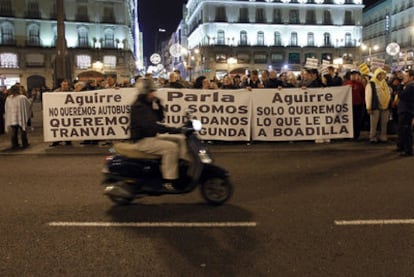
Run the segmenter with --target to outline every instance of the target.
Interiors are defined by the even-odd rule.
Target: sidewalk
[[[360,140],[357,142],[350,140],[331,140],[331,143],[322,144],[318,144],[308,141],[284,142],[254,142],[250,144],[243,142],[214,142],[208,146],[212,152],[229,152],[252,151],[266,152],[289,151],[359,151],[383,150],[392,151],[395,147],[396,135],[389,135],[389,143],[369,144],[367,131],[362,131]],[[50,147],[50,143],[43,142],[43,123],[41,106],[41,102],[35,102],[33,106],[34,116],[32,120],[32,129],[28,129],[28,138],[30,145],[27,149],[13,150],[7,150],[11,145],[9,134],[0,135],[0,155],[29,155],[27,154],[37,155],[106,155],[112,146],[103,146],[101,141],[98,145],[81,145],[79,141],[73,141],[71,146],[62,145],[55,147]]]

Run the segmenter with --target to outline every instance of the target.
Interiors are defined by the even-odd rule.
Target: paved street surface
[[[414,271],[414,236],[413,232],[414,214],[413,198],[414,158],[400,158],[393,151],[393,144],[370,145],[366,142],[339,141],[328,144],[315,144],[310,142],[237,144],[215,144],[210,147],[217,163],[230,171],[235,188],[234,197],[223,206],[213,207],[206,205],[197,191],[187,195],[138,198],[131,206],[117,207],[102,195],[103,188],[99,185],[102,178],[100,171],[108,146],[82,146],[76,143],[71,147],[61,146],[55,149],[42,142],[38,120],[29,138],[32,145],[28,150],[0,152],[0,213],[1,217],[0,234],[0,276],[263,276],[411,276]],[[0,139],[0,150],[8,147],[8,140],[3,135]]]

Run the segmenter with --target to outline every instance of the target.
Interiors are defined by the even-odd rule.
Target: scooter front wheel
[[[220,205],[227,201],[231,196],[233,192],[233,187],[229,179],[216,177],[212,178],[206,180],[201,186],[201,193],[204,199],[209,203],[213,205]]]

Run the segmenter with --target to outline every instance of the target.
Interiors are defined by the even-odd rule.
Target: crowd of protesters
[[[412,141],[412,125],[406,122],[413,120],[414,104],[414,74],[411,70],[404,72],[397,69],[390,77],[383,69],[378,68],[371,74],[365,75],[356,70],[349,71],[340,75],[332,65],[325,69],[323,75],[316,69],[304,69],[297,75],[292,72],[284,71],[278,73],[274,70],[251,70],[247,75],[226,75],[220,80],[216,78],[210,79],[205,76],[200,76],[192,80],[187,81],[183,79],[179,70],[168,73],[168,79],[160,78],[153,78],[152,74],[147,74],[143,76],[136,76],[135,81],[141,78],[152,79],[157,87],[161,88],[224,89],[246,89],[250,91],[262,88],[275,88],[281,90],[288,88],[317,88],[348,85],[352,87],[352,97],[354,140],[358,140],[362,129],[369,126],[369,143],[382,143],[387,142],[387,133],[394,130],[388,130],[398,125],[395,131],[399,136],[396,149],[403,155],[411,156],[413,152],[411,147],[406,146]],[[13,97],[17,91],[27,99],[30,107],[32,102],[41,97],[40,90],[33,89],[29,94],[19,83],[8,90],[4,89],[0,95],[0,115],[5,117],[0,117],[0,135],[9,129],[13,130],[12,147],[20,147],[16,142],[17,131],[22,131],[22,143],[24,147],[28,146],[27,136],[24,132],[30,124],[30,110],[27,124],[18,125],[16,119],[11,123],[7,120],[11,119],[6,109],[6,100]],[[72,82],[68,80],[62,80],[61,85],[52,91],[59,92],[84,91],[112,88],[130,87],[134,86],[133,82],[126,81],[121,83],[117,82],[116,75],[107,75],[105,79],[101,81],[96,80]],[[83,144],[97,144],[97,141],[84,141]],[[62,142],[54,142],[49,146],[57,146]],[[69,140],[65,145],[72,145]],[[376,129],[380,124],[379,133]],[[16,107],[12,113],[16,114]]]

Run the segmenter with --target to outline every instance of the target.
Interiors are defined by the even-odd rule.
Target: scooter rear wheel
[[[233,192],[233,187],[229,179],[216,177],[212,178],[206,180],[201,186],[201,193],[203,197],[209,204],[216,205],[220,205],[227,201],[231,196]]]
[[[110,184],[112,185],[107,185],[104,191],[104,194],[113,202],[118,205],[127,205],[131,203],[134,199],[134,196],[124,187],[128,186],[121,181],[119,181],[114,183],[110,182],[105,182],[105,184]]]
[[[108,198],[114,203],[118,205],[129,205],[133,200],[134,199],[121,197],[116,196],[112,196],[108,195]]]

